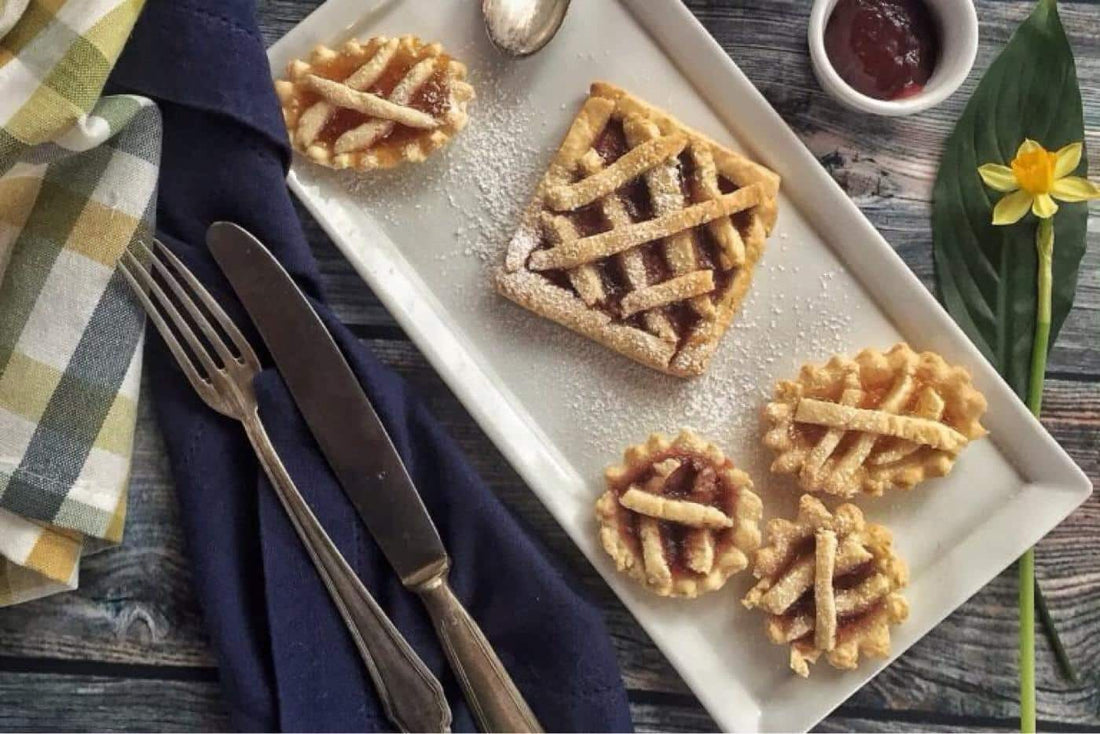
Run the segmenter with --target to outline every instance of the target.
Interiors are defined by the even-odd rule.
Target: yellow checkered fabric
[[[143,317],[114,264],[134,240],[148,241],[152,234],[160,145],[160,114],[150,101],[132,96],[101,96],[102,88],[140,11],[143,0],[31,0],[4,6],[5,15],[18,5],[18,18],[0,16],[0,247],[0,607],[77,586],[80,556],[121,539],[139,383]]]

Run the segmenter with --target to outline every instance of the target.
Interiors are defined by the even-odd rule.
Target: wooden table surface
[[[80,590],[0,611],[0,730],[219,730],[228,726],[217,683],[218,674],[192,591],[189,564],[161,439],[146,400],[141,407],[125,544],[84,561]],[[925,283],[932,286],[929,198],[942,142],[981,74],[1032,5],[1019,0],[977,0],[982,39],[977,64],[963,90],[937,109],[909,118],[891,120],[846,112],[820,91],[809,69],[805,39],[809,0],[691,0],[693,11]],[[635,723],[639,730],[711,730],[715,725],[680,679],[313,221],[301,212],[338,313],[382,359],[412,383],[497,493],[574,571],[606,614],[629,692]],[[1014,567],[1004,572],[827,719],[822,730],[1010,730],[1017,727],[1016,577]],[[1038,572],[1066,645],[1083,676],[1076,686],[1060,678],[1048,642],[1038,639],[1038,709],[1041,729],[1100,729],[1100,590],[1100,497],[1094,496],[1038,546]],[[1100,207],[1094,206],[1089,248],[1082,267],[1077,304],[1050,359],[1043,422],[1096,483],[1100,468]],[[1062,1],[1061,13],[1076,54],[1083,95],[1092,171],[1100,167],[1100,10],[1095,3]],[[281,36],[316,6],[316,0],[260,0],[260,24],[269,43]]]

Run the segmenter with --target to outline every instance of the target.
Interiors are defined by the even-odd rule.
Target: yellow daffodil
[[[1052,153],[1033,140],[1024,139],[1009,166],[991,163],[980,166],[978,171],[985,184],[995,190],[1007,193],[996,204],[993,214],[993,225],[1010,225],[1016,223],[1030,210],[1040,219],[1049,219],[1059,210],[1054,198],[1064,202],[1080,202],[1100,197],[1100,187],[1084,178],[1070,175],[1079,165],[1083,148],[1082,143],[1072,143]]]

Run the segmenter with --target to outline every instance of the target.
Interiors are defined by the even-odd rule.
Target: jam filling
[[[839,75],[858,92],[873,98],[887,100],[901,99],[920,93],[932,75],[939,57],[939,34],[934,18],[923,0],[840,0],[833,9],[826,26],[824,40],[827,56]]]
[[[839,592],[857,587],[877,572],[876,559],[871,559],[848,572],[834,577],[833,584],[835,592]],[[878,611],[885,602],[884,598],[866,609],[837,616],[837,638],[844,636],[845,632],[857,625],[864,619]],[[803,593],[795,603],[790,606],[783,616],[787,618],[793,618],[803,615],[815,618],[816,610],[813,586]],[[781,578],[796,561],[815,552],[815,538],[811,536],[798,543],[790,563],[776,578]],[[794,641],[812,645],[814,641],[813,630]]]
[[[625,285],[627,281],[620,263],[617,259],[611,258],[594,264],[609,304],[615,304],[616,309],[626,291]]]
[[[608,230],[610,226],[604,216],[598,203],[592,203],[568,213],[568,218],[577,231],[579,237],[591,236]]]
[[[709,229],[705,227],[702,227],[697,230],[696,237],[692,239],[694,253],[696,260],[703,268],[715,270],[717,276],[720,269],[716,264],[718,248]]]
[[[340,136],[347,132],[360,126],[366,119],[363,114],[357,111],[344,108],[338,108],[332,114],[328,122],[321,130],[316,141],[330,148]]]
[[[686,149],[678,156],[677,163],[678,174],[677,179],[680,188],[681,194],[686,202],[694,201],[690,183],[694,170],[694,161]]]
[[[638,177],[629,182],[620,192],[627,211],[633,221],[645,221],[654,218],[651,199],[644,177]]]
[[[671,451],[654,457],[650,465],[624,477],[611,489],[620,496],[633,484],[643,485],[654,475],[653,465],[672,457],[681,462],[681,466],[665,480],[662,496],[672,499],[681,499],[713,506],[726,511],[721,501],[729,489],[723,484],[711,462],[699,456],[676,451]],[[666,560],[674,577],[695,576],[700,575],[686,566],[687,551],[685,547],[691,528],[673,522],[659,521]],[[623,509],[626,521],[622,525],[623,538],[635,546],[639,544],[637,524],[639,517],[636,513]]]
[[[596,307],[623,324],[645,331],[644,320],[640,314],[622,318],[621,299],[632,289],[616,256],[593,264],[599,273],[606,296]],[[696,260],[702,268],[713,270],[717,293],[723,292],[736,273],[719,269],[719,248],[707,227],[696,227],[692,237]],[[641,222],[655,218],[651,198],[644,176],[637,176],[617,191],[632,222]],[[608,166],[629,150],[621,121],[611,119],[594,141],[593,147]],[[604,216],[599,201],[576,210],[561,214],[569,219],[581,238],[609,231],[611,225]],[[665,258],[662,241],[653,241],[639,247],[649,285],[659,284],[674,276]],[[700,320],[699,314],[686,303],[682,302],[658,308],[670,321],[683,342]],[[686,150],[676,159],[677,178],[686,202],[690,205],[693,200],[690,182],[695,168],[692,156]],[[537,271],[551,283],[578,295],[564,271]],[[746,237],[751,220],[750,211],[743,211],[730,216],[734,226]],[[719,176],[719,188],[722,193],[730,193],[740,188],[724,176]],[[553,245],[544,235],[536,249],[547,249]]]
[[[645,244],[641,249],[642,258],[648,281],[652,283],[659,283],[671,277],[671,271],[663,254],[661,244],[657,242]]]
[[[611,119],[594,141],[593,147],[606,164],[610,164],[626,153],[629,149],[621,122]]]
[[[666,315],[671,322],[676,333],[682,335],[681,341],[688,335],[701,318],[697,311],[686,302],[679,302],[665,307],[665,311]]]
[[[450,109],[450,101],[447,72],[450,57],[442,53],[437,58],[433,75],[416,91],[408,106],[428,114],[438,119]],[[365,91],[386,99],[412,67],[424,58],[419,53],[411,55],[400,50],[376,81]],[[372,118],[358,111],[342,108],[335,111],[318,136],[318,142],[330,148],[340,136]],[[344,81],[362,66],[363,61],[339,55],[334,59],[311,67],[311,73],[335,81]],[[424,130],[395,123],[387,134],[376,141],[375,146],[383,144],[398,148],[424,135]],[[301,95],[301,107],[303,111],[322,99],[318,94],[306,91]]]

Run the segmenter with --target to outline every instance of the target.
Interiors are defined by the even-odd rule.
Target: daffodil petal
[[[1020,190],[1006,195],[997,202],[993,212],[993,225],[1011,225],[1020,220],[1027,212],[1032,204],[1032,195],[1026,191]]]
[[[1080,162],[1082,156],[1083,146],[1081,142],[1076,142],[1063,147],[1056,152],[1056,160],[1054,166],[1054,175],[1055,179],[1064,177],[1074,172],[1077,168]]]
[[[1020,187],[1012,170],[1008,166],[992,163],[981,165],[978,169],[979,174],[985,184],[996,191],[1005,192],[1014,191]]]
[[[1054,201],[1049,194],[1040,194],[1034,197],[1031,208],[1032,213],[1037,217],[1044,219],[1051,217],[1057,212],[1059,207]]]
[[[1025,138],[1018,148],[1016,154],[1016,158],[1024,154],[1042,150],[1044,150],[1043,146],[1037,142],[1029,138]]]
[[[1065,202],[1077,202],[1100,198],[1100,186],[1080,177],[1072,176],[1067,176],[1058,179],[1054,182],[1051,193],[1056,198]]]

